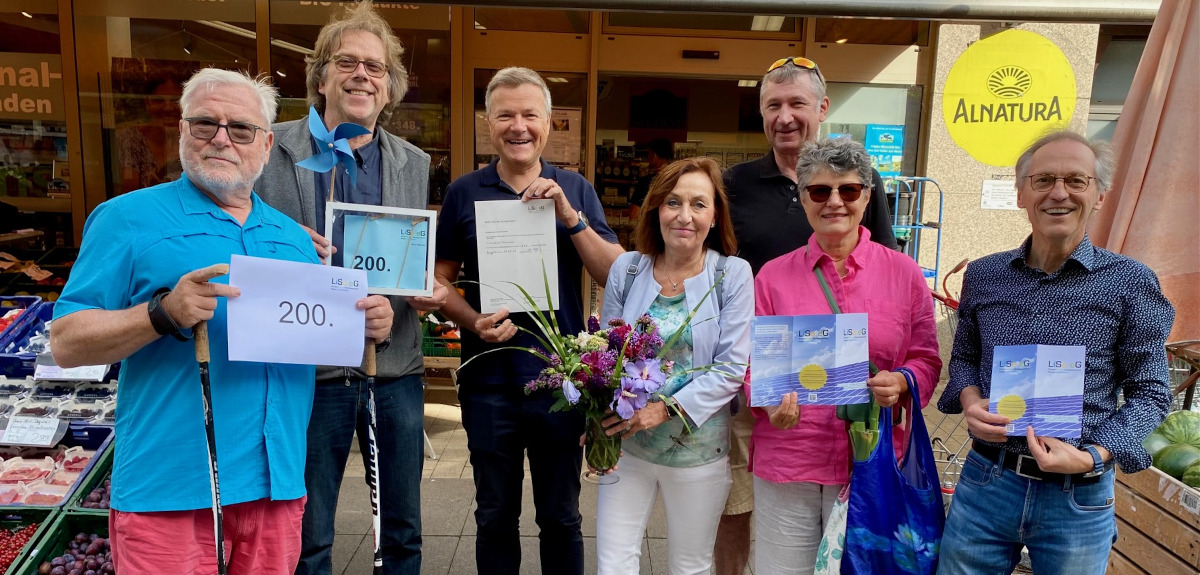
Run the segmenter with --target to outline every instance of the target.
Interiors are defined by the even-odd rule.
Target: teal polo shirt
[[[319,264],[310,236],[297,224],[253,194],[251,214],[242,226],[190,182],[185,173],[179,180],[129,193],[104,202],[87,218],[80,254],[55,309],[55,319],[86,309],[122,310],[148,301],[159,287],[174,287],[180,277],[193,270],[230,261],[233,254]],[[162,336],[123,361],[119,377],[111,508],[133,512],[192,510],[211,507],[211,497],[200,383],[193,342]],[[313,402],[315,367],[308,366],[229,361],[225,299],[221,298],[209,328],[211,357],[210,371],[222,504],[233,504],[261,499],[290,500],[305,496],[304,476],[307,426]]]

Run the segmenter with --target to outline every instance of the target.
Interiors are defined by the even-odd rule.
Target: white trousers
[[[814,571],[817,551],[827,522],[842,485],[824,485],[803,482],[777,483],[756,477],[754,481],[755,512],[754,517],[754,572],[773,575],[811,575]]]
[[[670,575],[708,575],[711,565],[716,532],[732,481],[727,456],[711,463],[689,468],[676,468],[650,463],[633,456],[622,456],[619,461],[618,483],[599,486],[598,492],[596,540],[598,561],[598,575],[631,575],[639,573],[644,533],[657,496],[661,492],[666,512],[668,539],[668,562]]]

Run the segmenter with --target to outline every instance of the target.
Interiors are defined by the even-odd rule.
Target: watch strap
[[[1107,467],[1101,455],[1094,445],[1088,444],[1083,446],[1080,448],[1090,454],[1093,460],[1093,468],[1091,472],[1084,475],[1086,476],[1097,476],[1102,474],[1107,471]]]
[[[166,297],[172,289],[164,287],[156,291],[153,296],[148,305],[148,315],[154,329],[160,335],[172,335],[176,340],[188,342],[188,338],[181,333],[181,329],[175,321],[161,306],[162,299]]]
[[[581,217],[578,221],[576,225],[568,229],[568,235],[572,236],[577,234],[588,228],[588,223]]]

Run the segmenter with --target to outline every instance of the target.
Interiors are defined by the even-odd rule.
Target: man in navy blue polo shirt
[[[439,280],[449,286],[463,271],[465,299],[452,290],[442,312],[463,328],[463,361],[502,346],[535,347],[538,343],[525,332],[518,333],[517,325],[536,331],[530,315],[502,310],[494,314],[480,314],[478,243],[475,207],[477,201],[525,201],[537,198],[554,199],[557,222],[559,308],[555,313],[562,333],[577,333],[585,329],[581,295],[582,268],[603,283],[616,256],[623,252],[605,221],[602,207],[593,188],[581,175],[553,167],[540,158],[550,131],[551,98],[548,88],[536,72],[525,68],[504,68],[491,79],[486,92],[486,108],[491,140],[500,157],[488,166],[459,178],[448,187],[438,226],[436,272]],[[540,538],[541,570],[546,575],[581,575],[583,571],[583,545],[578,501],[583,453],[578,441],[584,430],[584,419],[577,411],[549,412],[554,399],[547,390],[526,396],[523,385],[536,378],[544,364],[529,353],[507,350],[485,355],[458,373],[459,393],[476,487],[477,569],[480,574],[517,574],[520,568],[519,520],[521,505],[524,456],[527,450]]]

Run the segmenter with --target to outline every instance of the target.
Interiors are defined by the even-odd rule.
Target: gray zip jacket
[[[274,124],[275,144],[271,150],[269,162],[254,189],[264,201],[304,226],[315,229],[315,184],[312,172],[294,165],[313,155],[307,119]],[[378,135],[381,154],[382,194],[383,204],[387,206],[424,210],[427,205],[430,156],[415,146],[379,128]],[[388,296],[394,311],[391,345],[377,356],[377,376],[390,378],[423,373],[422,337],[416,311],[399,296]],[[317,381],[365,376],[361,369],[326,366],[317,366]]]

